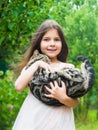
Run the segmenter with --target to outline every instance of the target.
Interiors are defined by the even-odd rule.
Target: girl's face
[[[62,43],[59,35],[56,29],[50,29],[50,30],[46,32],[41,41],[40,46],[41,52],[46,55],[53,61],[57,61],[57,57],[61,51],[62,47]]]

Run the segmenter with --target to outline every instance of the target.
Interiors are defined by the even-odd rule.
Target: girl
[[[45,85],[46,89],[51,93],[49,94],[45,94],[46,97],[50,98],[54,98],[58,100],[65,105],[59,106],[49,106],[43,103],[37,99],[29,92],[29,93],[24,102],[17,117],[14,125],[12,130],[75,130],[74,117],[72,108],[77,106],[78,104],[78,99],[73,99],[67,96],[66,93],[66,86],[63,81],[62,83],[62,87],[59,87],[57,82],[55,80],[54,83],[50,82],[51,89],[50,89],[46,86]],[[52,71],[50,72],[56,71],[63,68],[64,67],[75,67],[71,64],[66,63],[66,61],[68,54],[68,49],[65,38],[60,26],[58,23],[53,20],[47,20],[41,24],[34,36],[32,42],[31,46],[28,52],[29,52],[26,59],[22,64],[23,69],[20,75],[16,81],[15,83],[15,87],[17,91],[21,91],[25,89],[27,87],[30,80],[34,74],[36,70],[40,67],[44,68],[47,72]],[[30,58],[33,54],[35,50],[37,50],[41,53],[46,55],[51,59],[51,63],[49,64],[44,62],[40,60],[35,62],[27,69],[25,69],[25,67]]]

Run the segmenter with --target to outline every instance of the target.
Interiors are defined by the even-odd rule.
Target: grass
[[[96,117],[97,111],[95,110],[90,110],[88,114],[88,119],[84,120],[84,121],[80,119],[81,120],[76,121],[76,130],[98,130],[98,119]]]
[[[94,121],[90,121],[78,122],[76,125],[76,130],[98,130],[98,120]]]

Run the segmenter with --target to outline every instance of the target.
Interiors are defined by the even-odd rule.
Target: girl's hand
[[[51,82],[50,85],[51,89],[46,86],[47,91],[51,93],[49,94],[45,94],[46,97],[51,98],[57,99],[57,100],[63,104],[68,107],[76,107],[78,105],[79,101],[78,99],[74,99],[68,96],[67,97],[66,91],[66,87],[63,81],[61,82],[62,86],[63,87],[59,87],[57,81],[54,81],[54,83]]]
[[[35,63],[37,66],[38,69],[40,67],[45,69],[47,73],[48,72],[52,72],[52,70],[49,64],[43,61],[39,60],[40,61],[36,61]]]
[[[54,83],[50,82],[50,85],[51,89],[46,86],[45,86],[48,92],[50,92],[50,94],[45,94],[45,96],[49,98],[53,98],[59,100],[61,103],[63,99],[64,101],[64,99],[66,95],[66,87],[63,81],[61,83],[62,87],[59,87],[57,81],[54,81]]]

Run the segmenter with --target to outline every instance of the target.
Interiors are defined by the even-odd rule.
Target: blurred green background
[[[14,82],[15,80],[13,68],[10,66],[15,66],[18,61],[19,61],[20,57],[18,57],[26,51],[30,44],[30,39],[33,35],[40,23],[47,19],[53,19],[57,21],[61,25],[66,36],[67,41],[69,48],[69,53],[68,62],[72,63],[79,67],[80,65],[76,58],[79,55],[84,55],[88,57],[94,68],[96,77],[95,83],[93,87],[90,92],[80,99],[80,104],[74,110],[75,115],[75,119],[77,130],[98,130],[98,0],[0,0],[0,130],[11,130],[15,119],[23,101],[27,94],[29,90],[25,90],[22,92],[16,92],[14,88]]]

